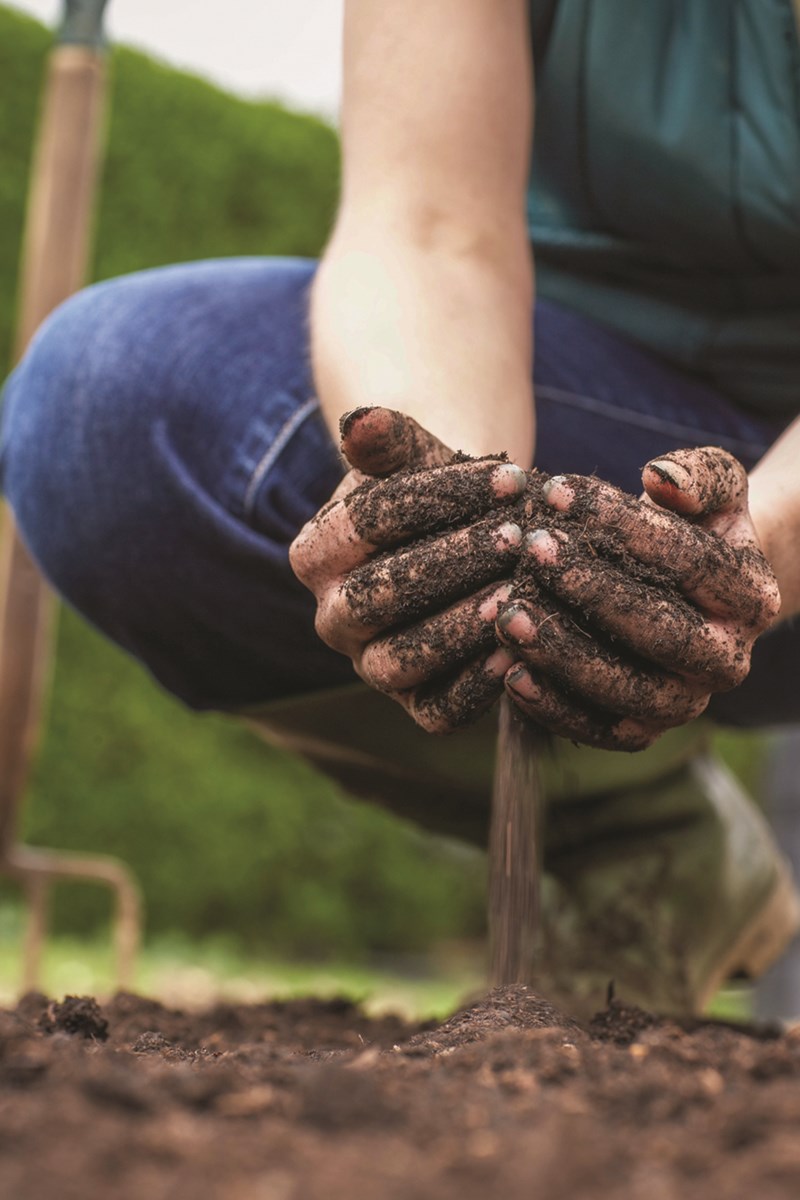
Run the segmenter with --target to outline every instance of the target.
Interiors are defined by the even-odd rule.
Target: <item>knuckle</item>
[[[392,659],[385,646],[367,646],[361,659],[361,673],[364,680],[375,689],[382,692],[391,692],[400,690],[405,686],[409,686],[404,677],[404,673]]]
[[[710,694],[706,694],[696,700],[687,711],[684,723],[687,723],[700,717],[707,708],[710,701]]]
[[[451,725],[438,706],[412,704],[409,709],[410,714],[418,725],[426,732],[430,734],[443,734],[450,731]]]
[[[331,617],[329,605],[324,602],[320,602],[316,611],[314,624],[316,633],[325,644],[334,648],[334,623]]]
[[[338,591],[326,593],[319,601],[315,617],[315,628],[316,632],[323,642],[331,648],[344,653],[348,652],[349,643],[352,639],[352,631]]]
[[[309,572],[309,553],[308,549],[309,535],[309,524],[305,524],[289,546],[289,562],[294,573],[300,581],[305,583]]]
[[[661,713],[653,716],[665,730],[679,727],[696,719],[704,712],[708,705],[710,697],[708,693],[699,698],[692,697],[665,707]]]
[[[750,669],[750,655],[749,650],[739,649],[731,652],[727,662],[723,664],[719,674],[720,680],[725,688],[729,689],[739,686],[746,678]]]
[[[615,727],[612,731],[612,736],[614,744],[614,748],[632,753],[639,752],[646,749],[654,743],[660,735],[660,731],[652,729],[646,730],[638,726],[623,724]]]
[[[782,601],[777,582],[770,571],[770,577],[763,589],[763,601],[761,617],[759,624],[760,629],[766,629],[776,620],[780,613]]]
[[[665,694],[658,716],[661,722],[670,727],[678,726],[696,718],[704,711],[709,702],[710,694],[706,692],[698,697],[696,688],[680,687],[671,695]]]

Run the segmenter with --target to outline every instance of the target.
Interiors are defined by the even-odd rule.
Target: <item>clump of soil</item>
[[[89,997],[66,996],[63,1002],[51,1002],[39,1017],[38,1024],[40,1029],[47,1033],[53,1033],[57,1031],[105,1041],[108,1036],[108,1023],[96,1001]]]
[[[0,1194],[16,1200],[183,1200],[482,1200],[496,1196],[508,1200],[735,1200],[793,1200],[800,1192],[800,1037],[701,1022],[682,1027],[613,1003],[587,1027],[571,1022],[525,987],[496,989],[439,1026],[413,1026],[391,1017],[371,1020],[349,1002],[302,1001],[244,1006],[220,1005],[199,1014],[170,1010],[151,1000],[120,994],[98,1013],[90,1001],[82,1010],[109,1023],[105,1042],[47,1018],[48,1001],[35,995],[0,1019]]]

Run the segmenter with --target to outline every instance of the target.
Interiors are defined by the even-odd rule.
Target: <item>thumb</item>
[[[363,407],[343,415],[340,422],[341,452],[351,466],[369,476],[385,476],[406,468],[446,465],[453,458],[453,452],[412,418],[398,411],[381,407]]]
[[[697,449],[675,450],[649,462],[643,469],[642,480],[646,494],[656,504],[688,518],[708,531],[729,535],[743,521],[748,527],[748,480],[745,468],[732,454],[718,447],[705,447]],[[752,540],[749,535],[740,539],[746,543]]]

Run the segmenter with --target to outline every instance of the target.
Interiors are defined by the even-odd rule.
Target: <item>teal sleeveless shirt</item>
[[[682,367],[698,372],[741,405],[778,415],[800,411],[800,50],[793,0],[530,0],[537,85],[535,133],[528,213],[537,266],[537,292],[597,319]]]

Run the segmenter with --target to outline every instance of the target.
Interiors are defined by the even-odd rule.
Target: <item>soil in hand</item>
[[[498,989],[440,1025],[411,1026],[393,1018],[370,1020],[348,1002],[301,1001],[247,1006],[222,1005],[200,1014],[168,1010],[156,1002],[122,994],[100,1010],[86,1000],[55,1006],[36,994],[0,1017],[0,1196],[15,1200],[183,1200],[483,1200],[495,1196],[510,1200],[709,1200],[792,1200],[800,1194],[800,1037],[708,1023],[681,1027],[614,1004],[586,1027],[571,1022],[525,987]]]

